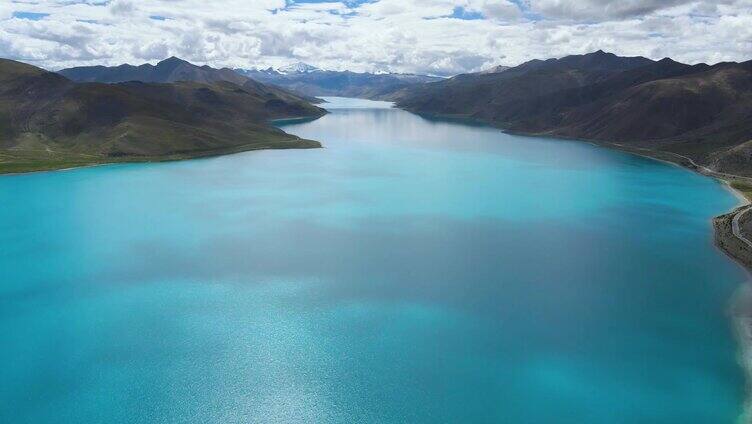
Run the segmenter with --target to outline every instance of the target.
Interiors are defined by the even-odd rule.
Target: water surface
[[[329,99],[330,114],[316,121],[285,123],[285,131],[323,142],[325,149],[251,152],[215,158],[171,163],[112,166],[0,178],[0,423],[126,423],[371,422],[642,423],[732,423],[741,411],[744,385],[725,308],[744,274],[713,247],[710,218],[732,207],[737,201],[714,181],[665,164],[580,143],[513,136],[482,126],[427,119],[367,101]]]

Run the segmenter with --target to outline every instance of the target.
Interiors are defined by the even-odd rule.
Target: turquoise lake
[[[0,177],[0,423],[682,423],[734,423],[742,411],[745,384],[727,307],[746,274],[713,246],[711,219],[739,202],[717,182],[673,166],[579,142],[513,136],[485,126],[423,118],[376,102],[329,98],[330,114],[317,120],[280,123],[285,131],[322,142],[324,149],[250,152],[215,158],[170,163],[121,165]]]

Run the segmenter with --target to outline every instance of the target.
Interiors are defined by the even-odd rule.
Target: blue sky
[[[174,54],[199,64],[245,68],[283,66],[300,60],[322,68],[425,73],[445,75],[478,70],[500,64],[513,65],[535,58],[557,57],[602,49],[624,55],[640,55],[658,59],[668,56],[687,63],[752,60],[752,0],[335,0],[39,0],[0,2],[0,56],[25,61],[51,69],[80,65],[154,62]]]
[[[13,18],[21,19],[36,20],[40,20],[50,15],[47,13],[40,13],[20,11],[14,11],[12,15]]]

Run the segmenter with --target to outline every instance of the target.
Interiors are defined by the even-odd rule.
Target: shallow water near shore
[[[160,422],[230,423],[265,422],[349,423],[354,422],[663,423],[732,423],[740,415],[744,398],[744,379],[726,309],[745,274],[713,246],[710,218],[733,207],[738,201],[715,181],[666,164],[577,142],[513,136],[485,126],[427,119],[377,103],[350,99],[328,99],[331,113],[315,121],[280,123],[285,131],[322,142],[324,149],[265,151],[172,163],[115,165],[69,171],[0,177],[0,423]]]

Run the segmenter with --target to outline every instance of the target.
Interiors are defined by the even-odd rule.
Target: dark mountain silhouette
[[[190,81],[204,83],[212,83],[220,81],[226,81],[241,85],[245,83],[246,79],[230,69],[215,69],[208,66],[197,66],[176,57],[171,57],[160,62],[156,65],[146,64],[135,66],[126,64],[114,67],[96,66],[67,68],[57,72],[71,80],[79,82],[91,82],[114,83],[137,81],[152,83],[166,83],[182,81]]]
[[[267,120],[278,118],[323,115],[323,110],[292,96],[280,96],[258,83],[239,85],[222,79],[211,84],[188,81],[169,83],[128,82],[113,84],[91,83],[76,83],[60,75],[18,62],[0,59],[0,172],[35,170],[108,162],[176,159],[266,148],[320,147],[317,142],[299,139],[271,126]],[[174,75],[176,67],[161,69]]]
[[[255,90],[260,90],[293,101],[305,101],[318,104],[319,100],[308,96],[296,94],[278,87],[261,84],[228,68],[216,69],[206,65],[198,66],[176,57],[171,57],[160,62],[156,65],[146,64],[135,66],[126,64],[114,67],[96,66],[67,68],[57,72],[72,81],[83,82],[118,83],[136,81],[151,83],[168,83],[188,81],[209,84],[224,81]]]

